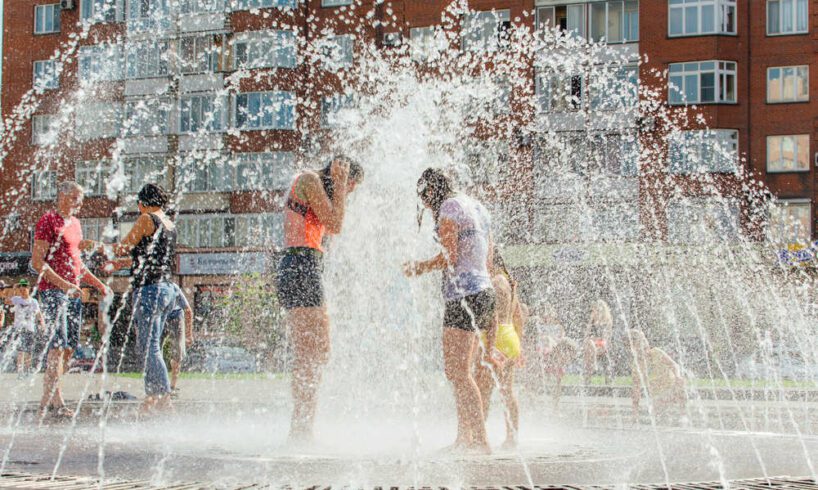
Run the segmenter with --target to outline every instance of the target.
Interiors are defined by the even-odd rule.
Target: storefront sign
[[[237,253],[217,253],[179,254],[179,275],[234,275],[250,273],[262,273],[267,271],[269,260],[266,254],[258,252]]]
[[[9,276],[30,275],[29,265],[31,260],[31,253],[5,253],[0,255],[0,276]]]
[[[787,248],[778,251],[778,259],[781,264],[793,266],[800,266],[813,265],[816,257],[816,250],[818,250],[818,240],[807,247],[801,244],[791,244],[787,246]]]

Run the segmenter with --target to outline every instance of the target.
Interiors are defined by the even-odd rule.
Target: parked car
[[[802,352],[790,349],[774,349],[764,355],[758,351],[752,355],[745,358],[739,362],[735,373],[736,377],[746,379],[775,379],[779,378],[790,380],[818,380],[818,364],[806,361]]]
[[[193,345],[188,351],[185,366],[185,370],[212,373],[238,373],[257,372],[257,366],[255,356],[242,347],[229,346],[206,342],[201,342]]]

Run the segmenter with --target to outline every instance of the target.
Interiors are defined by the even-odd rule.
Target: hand
[[[420,275],[421,271],[419,269],[419,263],[412,261],[403,264],[403,272],[406,277],[414,277]]]
[[[113,261],[108,261],[103,264],[102,269],[103,272],[110,274],[116,271],[116,266]]]
[[[103,284],[101,288],[97,289],[104,299],[105,298],[111,296],[114,294],[112,290],[109,286]]]
[[[70,299],[81,299],[82,295],[82,291],[77,287],[73,286],[68,287],[70,288],[65,289],[66,296]]]
[[[187,349],[190,349],[193,343],[193,338],[192,334],[190,335],[186,335],[185,341],[185,345]]]
[[[334,160],[331,165],[331,176],[333,181],[336,186],[341,186],[346,184],[350,170],[350,166],[348,162],[338,160]]]

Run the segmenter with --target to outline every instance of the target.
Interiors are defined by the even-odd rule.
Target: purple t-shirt
[[[446,301],[458,300],[464,297],[476,294],[492,287],[491,277],[488,271],[487,265],[491,233],[490,229],[491,225],[490,215],[483,205],[470,197],[463,195],[458,195],[443,202],[438,218],[453,220],[457,225],[458,232],[457,249],[457,260],[452,270],[444,270],[443,277],[443,294]]]

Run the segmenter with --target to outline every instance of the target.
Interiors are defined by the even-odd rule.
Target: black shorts
[[[321,307],[324,303],[324,295],[322,282],[323,264],[323,254],[317,250],[305,248],[286,249],[284,256],[279,263],[277,279],[278,298],[282,306],[287,309],[310,307]]]
[[[495,293],[493,289],[487,289],[476,294],[465,297],[459,300],[445,302],[444,323],[444,327],[461,329],[466,331],[485,330],[489,328],[495,320]]]

